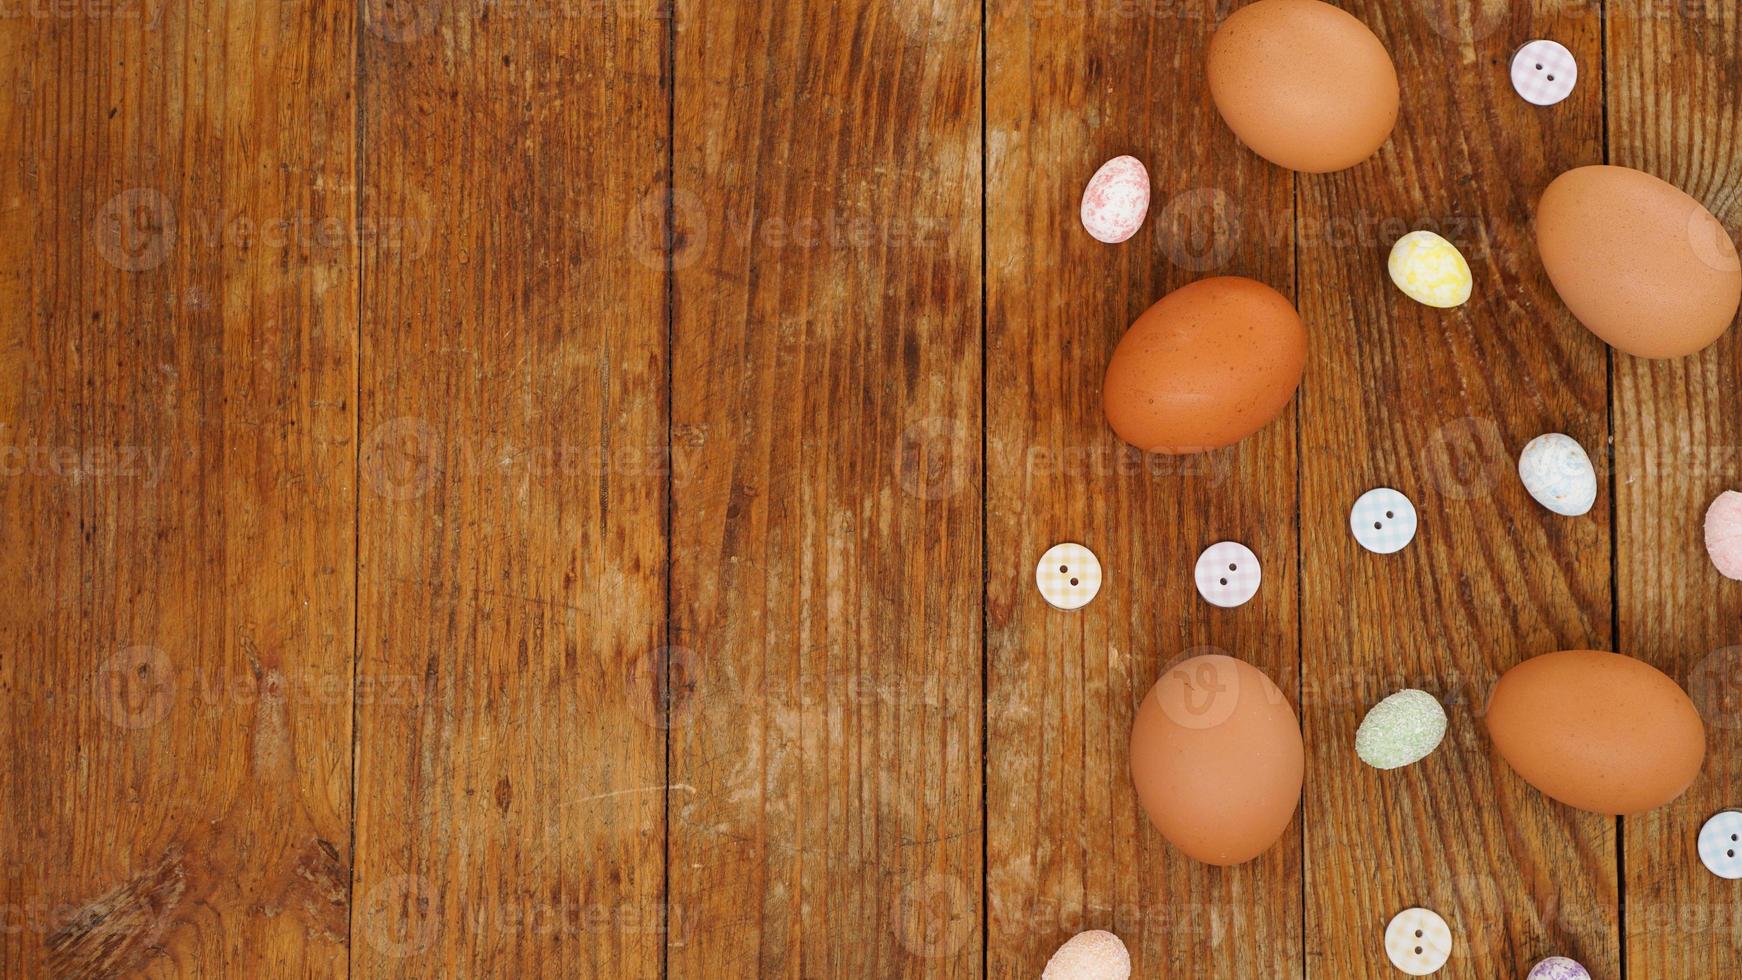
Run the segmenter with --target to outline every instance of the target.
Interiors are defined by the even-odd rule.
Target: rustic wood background
[[[0,976],[1030,976],[1076,930],[1117,930],[1143,978],[1393,977],[1379,938],[1391,913],[1421,903],[1447,915],[1459,941],[1449,978],[1514,978],[1549,953],[1578,957],[1601,979],[1701,980],[1742,976],[1742,892],[1698,866],[1696,828],[1742,790],[1742,594],[1705,560],[1699,518],[1718,491],[1742,487],[1742,333],[1675,363],[1615,356],[1574,322],[1551,291],[1530,244],[1532,200],[1558,171],[1603,160],[1651,169],[1742,224],[1742,15],[1729,0],[1341,0],[1388,44],[1404,81],[1404,115],[1378,157],[1339,175],[1292,176],[1240,148],[1209,106],[1201,55],[1227,0],[419,0],[183,3],[166,0],[17,0],[0,21],[9,158],[0,177],[0,571],[0,799]],[[1209,647],[1258,663],[1298,698],[1310,761],[1295,829],[1258,862],[1224,871],[1186,861],[1147,827],[1130,789],[1123,746],[1135,706],[1165,663]],[[1616,647],[1670,670],[1702,703],[1712,735],[1705,777],[1677,804],[1640,819],[1605,821],[1549,803],[1496,763],[1476,716],[1497,673],[1534,653]],[[1254,276],[1294,296],[1312,335],[1306,383],[1283,418],[1235,448],[1190,459],[1148,458],[1121,447],[1099,417],[1099,378],[1134,315],[1166,291],[1214,272]],[[1448,743],[1420,766],[1383,775],[1354,760],[1351,735],[1366,706],[1399,686],[1425,686],[1451,706]],[[1588,517],[1557,519],[1529,501],[1511,470],[1524,441],[1563,430],[1594,450],[1606,484]],[[1389,241],[1412,227],[1439,228],[1472,260],[1476,297],[1453,313],[1413,305],[1383,275]],[[1116,249],[1089,241],[1075,218],[1083,182],[1119,152],[1146,160],[1157,192],[1145,230]],[[1423,515],[1417,543],[1390,559],[1359,551],[1345,529],[1352,499],[1381,483],[1407,491]],[[1099,599],[1075,614],[1046,607],[1031,583],[1036,555],[1061,539],[1088,543],[1108,571]],[[1256,602],[1220,611],[1196,597],[1189,569],[1202,546],[1227,537],[1251,544],[1266,566]],[[1538,110],[1509,89],[1510,51],[1537,36],[1561,40],[1582,65],[1573,98]]]

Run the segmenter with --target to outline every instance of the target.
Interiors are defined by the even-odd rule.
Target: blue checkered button
[[[1400,551],[1410,543],[1416,535],[1418,524],[1417,513],[1411,501],[1399,491],[1389,488],[1376,488],[1362,495],[1355,503],[1350,514],[1350,524],[1353,537],[1367,550],[1381,554],[1390,554]]]
[[[1698,841],[1698,849],[1701,860],[1714,875],[1731,880],[1742,879],[1742,811],[1728,810],[1718,813],[1708,820],[1701,830]]]

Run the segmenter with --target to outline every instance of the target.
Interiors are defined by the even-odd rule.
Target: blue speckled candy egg
[[[1519,458],[1518,472],[1527,492],[1539,503],[1554,513],[1566,516],[1582,516],[1590,511],[1596,499],[1598,488],[1593,464],[1582,446],[1570,436],[1558,432],[1539,436],[1526,445]]]

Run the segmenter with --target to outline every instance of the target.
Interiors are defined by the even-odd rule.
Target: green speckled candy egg
[[[1444,737],[1447,726],[1447,717],[1441,705],[1432,695],[1420,690],[1409,689],[1392,694],[1373,707],[1362,721],[1356,736],[1356,751],[1361,759],[1378,769],[1387,770],[1410,765],[1432,753]]]

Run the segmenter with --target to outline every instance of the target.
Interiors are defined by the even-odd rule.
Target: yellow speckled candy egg
[[[1419,230],[1405,234],[1393,247],[1388,260],[1389,276],[1400,290],[1418,302],[1435,308],[1450,308],[1460,306],[1468,300],[1472,292],[1473,277],[1465,258],[1451,242],[1431,231]]]

